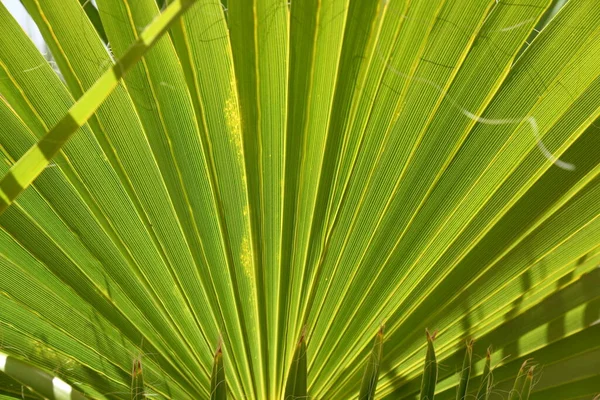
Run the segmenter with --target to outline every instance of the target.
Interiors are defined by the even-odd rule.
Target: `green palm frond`
[[[473,398],[590,399],[600,391],[600,96],[600,10],[596,0],[462,0],[227,0],[135,0],[22,0],[41,32],[61,73],[57,73],[0,3],[0,250],[0,356],[23,367],[26,375],[0,374],[0,398],[48,398],[28,376],[56,379],[89,398],[242,399],[314,398],[439,399]]]

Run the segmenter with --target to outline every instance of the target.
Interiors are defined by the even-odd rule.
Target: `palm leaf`
[[[379,378],[379,372],[382,358],[384,335],[384,325],[381,326],[375,337],[371,354],[365,365],[358,399],[361,400],[373,400],[375,397],[376,389]]]
[[[97,9],[79,0],[23,0],[23,4],[39,28],[61,73],[57,74],[4,7],[0,9],[0,47],[0,144],[3,209],[0,219],[0,352],[60,379],[90,398],[131,398],[132,383],[147,396],[172,399],[209,398],[216,364],[223,397],[260,399],[293,396],[342,399],[358,397],[365,366],[373,356],[372,334],[386,320],[385,351],[368,380],[376,398],[416,398],[420,393],[428,345],[421,335],[426,327],[440,331],[435,343],[435,399],[508,394],[524,361],[533,358],[537,369],[520,374],[531,399],[590,398],[598,393],[600,294],[600,105],[600,10],[594,0],[508,2],[491,0],[446,1],[248,0],[177,2],[97,0]],[[0,398],[38,398],[11,376],[0,375]],[[129,71],[121,80],[110,66],[124,58]],[[131,45],[145,39],[153,31],[153,46],[128,52]],[[75,108],[84,116],[66,130],[65,123]],[[143,358],[143,379],[130,368],[137,357]],[[169,34],[159,38],[155,27],[171,22]],[[471,355],[463,353],[465,340],[475,339]],[[219,339],[223,350],[215,364],[214,343]],[[109,78],[97,96],[94,83]],[[29,148],[53,150],[31,156]],[[496,352],[485,357],[489,344]]]

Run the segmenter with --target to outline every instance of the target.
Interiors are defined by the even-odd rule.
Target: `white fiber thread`
[[[494,125],[517,124],[523,122],[527,122],[531,127],[537,146],[544,156],[546,158],[559,168],[570,171],[575,170],[575,165],[561,160],[550,152],[544,144],[539,136],[539,129],[535,117],[531,116],[526,116],[522,118],[510,118],[498,119],[484,118],[476,115],[463,107],[447,94],[445,94],[445,98],[447,98],[455,108],[459,109],[466,117],[477,122],[489,125]],[[443,93],[444,89],[436,83],[427,79],[415,76],[411,76],[393,67],[377,53],[378,57],[386,63],[389,70],[407,79],[424,83]]]

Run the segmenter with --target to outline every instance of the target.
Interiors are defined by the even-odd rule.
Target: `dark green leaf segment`
[[[468,388],[468,385],[471,371],[473,344],[473,340],[467,342],[464,360],[460,374],[460,378],[456,400],[465,400]]]
[[[284,400],[298,400],[307,398],[307,371],[306,346],[305,329],[303,332],[297,345],[291,367],[286,386]]]
[[[132,400],[141,400],[146,398],[145,393],[143,375],[143,371],[141,357],[137,357],[134,361],[133,365],[132,374],[132,394],[131,396]]]
[[[434,400],[435,387],[437,381],[438,369],[434,346],[433,345],[437,332],[435,332],[431,336],[428,330],[426,330],[427,346],[427,350],[425,362],[424,371],[421,388],[420,399],[423,400]]]
[[[490,345],[487,350],[486,356],[486,360],[484,368],[480,385],[476,396],[476,400],[487,400],[489,399],[493,382],[492,380],[491,361],[491,354],[492,350]]]
[[[384,326],[382,325],[376,335],[373,344],[373,348],[368,358],[366,363],[361,385],[359,400],[374,400],[378,381],[382,355],[384,335]]]
[[[215,353],[214,357],[212,374],[211,379],[211,389],[210,400],[225,400],[227,397],[227,387],[225,377],[225,372],[223,358],[222,346],[222,342],[219,340],[219,344]]]

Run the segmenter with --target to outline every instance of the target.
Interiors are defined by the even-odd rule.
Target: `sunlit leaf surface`
[[[597,0],[514,0],[227,0],[197,0],[129,71],[109,96],[95,97],[82,111],[92,116],[65,143],[53,143],[57,152],[30,187],[32,169],[22,168],[12,175],[25,191],[0,216],[0,352],[55,376],[92,399],[131,399],[133,360],[143,361],[143,392],[150,398],[181,399],[275,399],[284,398],[290,376],[300,379],[291,396],[306,390],[311,399],[357,399],[378,328],[385,323],[385,337],[377,371],[375,398],[412,399],[420,397],[428,343],[423,333],[436,331],[437,399],[456,399],[467,342],[474,338],[466,398],[507,398],[523,361],[532,359],[523,375],[530,399],[590,399],[600,391],[600,9]],[[0,177],[64,117],[129,49],[176,2],[149,0],[97,0],[97,12],[80,0],[22,0],[49,45],[50,64],[0,3]],[[14,378],[0,373],[0,398],[40,398]],[[486,349],[492,345],[491,361],[484,371]],[[215,364],[215,342],[221,344]]]

